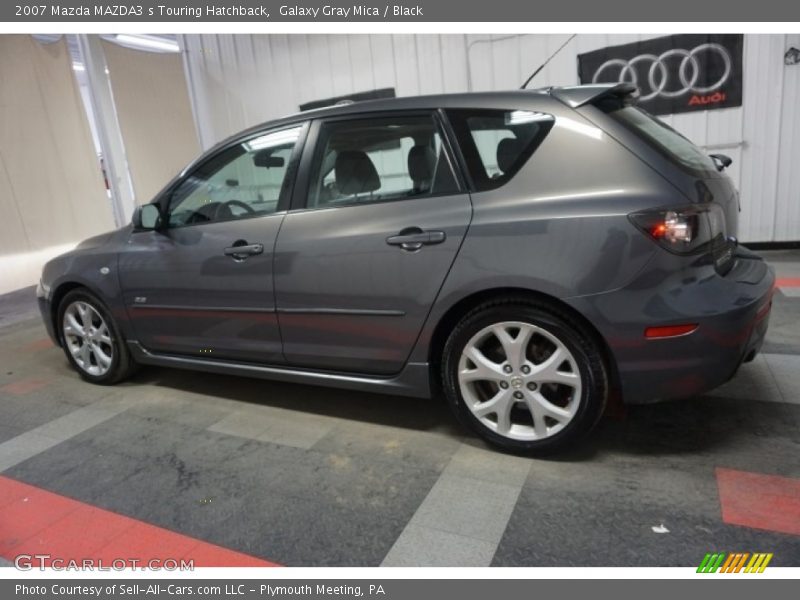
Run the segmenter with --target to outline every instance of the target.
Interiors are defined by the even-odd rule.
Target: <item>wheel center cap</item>
[[[510,384],[513,389],[521,389],[523,386],[523,379],[519,377],[514,377],[510,380]]]

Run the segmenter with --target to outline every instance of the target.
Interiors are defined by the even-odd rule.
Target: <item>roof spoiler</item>
[[[602,100],[615,99],[626,104],[635,103],[639,95],[638,87],[631,83],[626,82],[614,84],[598,84],[558,87],[552,87],[549,94],[573,109],[589,104],[596,104]]]

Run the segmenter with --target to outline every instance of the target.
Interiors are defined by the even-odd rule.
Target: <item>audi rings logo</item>
[[[660,96],[668,98],[675,98],[689,93],[708,94],[719,90],[730,78],[732,71],[732,60],[730,54],[722,45],[714,43],[704,43],[690,50],[675,48],[667,50],[659,55],[651,54],[641,54],[628,60],[615,58],[606,61],[594,72],[592,83],[609,82],[601,77],[615,67],[619,67],[617,81],[633,83],[638,86],[642,94],[639,100],[644,101]],[[698,85],[703,72],[700,59],[705,54],[721,61],[723,65],[722,73],[709,85]],[[671,71],[668,67],[668,61],[679,61],[677,71],[677,82],[671,81]],[[646,74],[644,82],[642,78],[637,67],[641,67]]]
[[[707,107],[702,105],[728,105],[728,93],[741,82],[741,43],[735,36],[721,35],[678,35],[595,51],[580,56],[581,81],[585,83],[632,83],[639,88],[641,101],[650,111],[655,105],[664,110],[656,111],[661,114]],[[739,92],[734,99],[740,103]]]

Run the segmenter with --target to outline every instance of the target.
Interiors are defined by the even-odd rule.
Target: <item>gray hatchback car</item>
[[[700,394],[726,381],[758,351],[766,332],[774,282],[772,269],[735,240],[740,199],[725,171],[729,159],[707,155],[671,128],[636,107],[636,88],[623,84],[379,100],[306,112],[255,127],[225,141],[201,156],[136,213],[130,226],[88,240],[46,264],[37,295],[48,332],[84,380],[101,384],[118,383],[138,364],[162,365],[417,397],[443,394],[459,420],[493,444],[518,452],[547,451],[573,443],[596,424],[610,397],[637,404]]]

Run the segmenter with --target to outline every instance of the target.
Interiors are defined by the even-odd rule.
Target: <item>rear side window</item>
[[[446,111],[455,131],[474,184],[478,191],[483,191],[498,188],[510,180],[529,159],[550,130],[554,122],[553,116],[545,113],[523,110],[473,110],[460,109]]]
[[[641,109],[636,107],[627,107],[609,112],[609,116],[633,132],[644,141],[673,163],[694,175],[702,177],[718,176],[718,172],[711,158],[690,141],[665,123]]]
[[[329,122],[322,125],[313,168],[307,206],[311,208],[340,206],[374,202],[393,201],[430,196],[457,193],[458,186],[446,154],[438,127],[432,116],[399,116],[394,117],[361,119]]]

